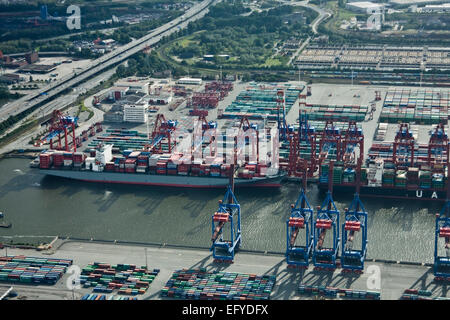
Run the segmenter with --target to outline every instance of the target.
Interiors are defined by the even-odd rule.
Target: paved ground
[[[138,299],[160,299],[159,292],[175,270],[183,268],[194,268],[205,267],[208,271],[225,270],[231,272],[250,273],[260,275],[276,275],[278,279],[271,298],[277,300],[290,300],[305,299],[295,292],[300,283],[311,285],[323,285],[360,290],[374,290],[381,289],[381,296],[383,300],[398,300],[404,289],[410,288],[431,290],[434,297],[443,296],[449,296],[448,287],[433,282],[433,277],[429,267],[367,262],[364,274],[360,276],[343,274],[339,271],[333,273],[313,271],[312,266],[305,272],[287,269],[283,256],[246,253],[241,252],[236,255],[235,263],[230,265],[216,265],[213,261],[209,250],[179,249],[150,246],[146,247],[114,244],[101,244],[89,242],[70,242],[63,243],[51,257],[74,259],[74,264],[82,268],[91,262],[102,262],[114,264],[123,263],[142,265],[146,265],[146,249],[148,267],[161,269],[160,273],[150,287],[149,291]],[[14,285],[14,289],[19,293],[18,299],[72,299],[72,291],[65,286],[73,277],[74,272],[70,271],[54,286],[34,286]],[[36,252],[28,250],[8,249],[8,255],[48,256],[48,253]],[[82,289],[74,289],[73,294],[76,300],[92,290]]]

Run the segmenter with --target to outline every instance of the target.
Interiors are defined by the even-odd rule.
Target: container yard
[[[419,89],[415,90],[407,89],[394,89],[387,92],[380,118],[381,122],[395,123],[404,122],[414,122],[418,124],[435,124],[442,123],[447,124],[449,112],[449,90]]]
[[[18,256],[4,256],[0,258],[0,281],[3,282],[19,283],[24,284],[38,284],[55,285],[62,277],[66,271],[67,267],[72,266],[72,260],[58,259],[55,258],[51,259],[34,257]]]
[[[138,268],[134,265],[122,264],[112,265],[104,263],[96,263],[90,264],[83,268],[80,277],[80,283],[83,287],[88,288],[92,287],[94,293],[111,293],[117,289],[119,294],[126,295],[131,295],[144,294],[160,271],[158,269],[148,270],[146,266]]]
[[[202,129],[212,129],[222,133],[227,128],[241,129],[256,128],[259,132],[277,126],[281,132],[280,165],[290,178],[302,178],[310,173],[308,189],[305,194],[312,209],[321,203],[320,211],[312,210],[312,217],[318,217],[319,211],[327,213],[311,223],[314,248],[320,243],[324,248],[311,250],[310,267],[307,271],[292,269],[288,262],[282,270],[292,275],[287,297],[281,293],[288,284],[277,281],[268,297],[263,291],[233,293],[235,299],[277,299],[281,298],[302,299],[298,291],[298,285],[320,286],[320,296],[339,295],[339,290],[348,290],[348,298],[378,298],[372,289],[365,288],[366,269],[378,260],[432,263],[433,259],[434,214],[440,210],[442,203],[429,205],[428,209],[415,210],[417,205],[389,202],[386,198],[397,192],[411,191],[414,198],[433,198],[433,192],[437,192],[438,198],[444,201],[446,190],[445,164],[448,158],[445,146],[447,127],[433,124],[398,124],[378,123],[385,97],[390,88],[367,90],[360,86],[312,86],[312,94],[300,93],[289,109],[281,98],[279,86],[275,86],[275,115],[271,120],[220,119],[216,116],[221,108],[225,109],[249,84],[239,84],[233,89],[206,118],[201,116]],[[41,184],[43,170],[48,170],[51,176],[56,172],[79,174],[90,172],[102,175],[119,173],[132,177],[160,176],[166,179],[185,177],[191,180],[198,177],[221,178],[223,183],[217,191],[184,191],[127,187],[127,191],[102,184],[100,188],[82,183],[68,182],[58,197],[68,197],[73,186],[77,191],[70,197],[86,210],[94,203],[96,223],[85,230],[74,226],[90,218],[82,213],[70,214],[71,224],[57,228],[68,235],[114,240],[127,239],[141,243],[148,241],[189,246],[207,247],[211,238],[211,215],[230,213],[217,211],[217,200],[223,198],[230,174],[219,160],[218,167],[214,165],[223,149],[219,148],[213,157],[211,141],[203,133],[202,150],[209,155],[210,165],[199,163],[198,173],[194,163],[187,167],[174,161],[184,156],[176,153],[176,146],[184,140],[170,135],[172,129],[181,125],[188,127],[197,117],[181,118],[180,114],[189,114],[189,108],[179,108],[174,112],[166,110],[154,118],[152,125],[121,126],[103,125],[102,133],[92,135],[77,152],[69,145],[69,150],[51,150],[41,153],[33,179],[40,183],[34,190],[59,190],[62,180],[46,177]],[[273,192],[235,191],[235,203],[240,205],[242,225],[237,229],[244,245],[232,259],[234,263],[230,265],[215,261],[211,255],[206,273],[230,272],[243,279],[245,275],[266,275],[266,270],[255,268],[253,263],[244,267],[234,267],[248,257],[247,250],[270,251],[284,261],[280,255],[286,248],[286,226],[294,228],[290,235],[298,234],[302,223],[286,224],[290,205],[298,196],[298,182],[283,182],[280,189]],[[162,271],[147,289],[129,287],[117,293],[126,296],[133,295],[183,299],[200,294],[200,288],[191,288],[179,279],[168,285],[174,270],[192,270],[202,266],[193,261],[189,264],[174,263],[169,268],[150,263]],[[337,283],[316,284],[303,280],[305,271],[312,280],[316,273],[339,274],[338,278],[345,279],[345,271],[354,267],[353,262],[348,264],[343,257],[353,258],[358,251],[364,273],[357,273],[360,280],[344,288]],[[110,277],[100,277],[94,281],[83,280],[90,295],[111,294],[116,288]],[[241,171],[237,171],[235,183],[262,175],[258,165],[246,160]],[[207,288],[206,299],[223,299],[227,284],[210,282]],[[413,241],[419,245],[410,251],[394,240],[392,250],[383,250],[386,239],[395,239],[400,235],[407,241]],[[327,108],[325,115],[347,114],[337,119],[311,119],[303,114],[317,114],[306,108]],[[381,299],[399,299],[403,293],[390,288],[381,293]],[[142,261],[100,259],[111,267],[131,262],[143,266]],[[365,196],[374,193],[366,188],[380,190],[379,196],[385,198],[383,203],[366,200]],[[359,184],[362,201],[356,198],[352,201],[339,192],[352,193]],[[392,224],[392,212],[399,212],[408,222],[406,228],[401,219]],[[313,185],[325,190],[330,187],[330,180],[333,186],[332,197],[328,198]],[[369,221],[355,220],[364,205]],[[410,272],[431,270],[427,264],[423,270],[414,264]],[[367,240],[371,241],[367,251],[358,244]],[[300,159],[306,159],[309,168],[306,172]],[[434,282],[433,272],[429,271],[428,281]],[[408,279],[403,289],[415,284]],[[442,251],[444,231],[438,245]],[[115,217],[114,222],[106,217],[105,212]],[[90,259],[81,265],[93,267]],[[94,192],[85,205],[86,194]],[[334,252],[332,256],[325,254],[330,248]],[[215,269],[218,263],[227,269]],[[100,232],[99,225],[109,226]],[[348,249],[349,242],[354,243],[353,249]],[[382,268],[391,268],[380,261]],[[167,286],[167,296],[161,290]],[[177,223],[181,218],[185,219],[183,224]],[[101,177],[101,182],[112,182]],[[328,220],[334,221],[328,229]],[[93,276],[91,272],[81,276]],[[383,146],[391,144],[390,150]]]
[[[373,45],[367,46],[350,46],[346,45],[338,46],[322,46],[313,44],[308,46],[298,57],[295,64],[301,66],[302,69],[307,68],[328,67],[351,67],[357,69],[377,68],[379,70],[385,70],[390,71],[394,68],[403,69],[412,69],[419,70],[423,67],[434,68],[436,67],[446,69],[450,68],[450,61],[448,57],[449,48],[427,47],[404,47]]]
[[[367,261],[368,270],[375,268],[380,272],[380,288],[374,288],[369,280],[373,273],[369,272],[359,275],[343,273],[337,271],[332,274],[326,271],[298,270],[287,268],[283,255],[239,252],[233,265],[218,265],[214,263],[210,253],[206,250],[175,248],[161,248],[150,246],[145,248],[148,256],[161,271],[145,294],[133,296],[116,293],[93,293],[91,288],[76,287],[73,291],[65,286],[69,274],[52,287],[45,286],[13,285],[18,297],[25,296],[32,297],[38,294],[49,295],[56,299],[95,300],[138,300],[156,299],[221,300],[279,300],[320,299],[383,300],[415,299],[419,297],[440,300],[448,299],[448,294],[442,285],[434,281],[428,266],[400,264],[395,262]],[[93,254],[103,261],[116,265],[130,263],[137,265],[146,264],[143,248],[135,245],[113,244],[103,244],[86,241],[80,242],[68,241],[57,249],[58,256],[72,256],[74,264],[84,268]],[[15,253],[21,249],[10,249]]]
[[[240,92],[233,103],[226,107],[222,115],[223,118],[238,118],[245,116],[251,119],[263,119],[266,115],[268,119],[276,119],[279,108],[279,98],[278,94],[279,90],[283,90],[284,111],[286,115],[291,109],[296,102],[300,93],[305,88],[302,86],[295,86],[291,85],[283,86],[250,84],[244,91]]]
[[[329,120],[336,121],[356,121],[360,122],[364,120],[368,112],[369,108],[368,106],[361,106],[357,105],[353,106],[343,105],[345,106],[321,105],[309,105],[308,103],[304,109],[309,115],[309,119],[314,120],[320,120],[325,121]]]

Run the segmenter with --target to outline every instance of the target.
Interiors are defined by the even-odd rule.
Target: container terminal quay
[[[0,233],[4,254],[0,259],[0,281],[7,299],[67,299],[100,300],[113,299],[277,300],[322,299],[413,300],[448,299],[447,285],[450,278],[450,205],[447,179],[448,157],[448,89],[359,85],[309,84],[298,82],[268,84],[236,81],[203,81],[199,79],[128,79],[85,99],[85,106],[95,110],[93,118],[77,113],[76,108],[53,112],[51,118],[40,127],[38,138],[18,140],[13,153],[4,154],[1,179],[2,227]],[[17,210],[20,194],[31,200]],[[78,203],[77,208],[67,207],[67,203]],[[196,152],[201,154],[201,160],[193,158]],[[74,279],[78,286],[67,285]],[[227,135],[234,138],[220,140]]]

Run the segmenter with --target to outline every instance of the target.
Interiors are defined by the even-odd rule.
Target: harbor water
[[[10,229],[0,229],[0,242],[11,238],[65,235],[71,237],[173,244],[178,245],[209,247],[211,235],[211,216],[218,206],[218,200],[222,199],[226,189],[194,189],[100,184],[75,181],[42,175],[39,170],[28,168],[29,159],[5,159],[0,161],[0,210],[6,215],[3,220],[13,223]],[[368,234],[368,257],[402,261],[433,262],[435,213],[440,211],[442,202],[396,200],[377,198],[362,198],[369,215]],[[290,204],[295,202],[299,193],[299,184],[290,182],[278,190],[250,188],[237,189],[236,196],[241,205],[242,215],[242,249],[284,252],[286,244],[286,220],[290,212]],[[307,192],[311,206],[318,206],[325,196],[312,185]],[[350,204],[353,194],[335,199],[337,206],[341,211]]]

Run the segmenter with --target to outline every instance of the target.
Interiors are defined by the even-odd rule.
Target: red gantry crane
[[[76,152],[77,145],[80,145],[80,142],[76,140],[81,138],[76,137],[75,129],[77,125],[78,117],[63,116],[60,110],[54,110],[52,116],[49,127],[49,132],[41,141],[41,143],[50,142],[50,149],[63,150],[67,152],[71,151],[70,145],[72,145],[73,151]],[[56,136],[58,138],[56,147],[54,144]],[[64,139],[64,145],[61,143]]]
[[[167,122],[163,114],[158,114],[155,123],[154,128],[151,135],[152,143],[145,145],[144,150],[148,152],[157,153],[161,153],[166,152],[171,153],[173,145],[176,143],[176,137],[172,140],[172,134],[175,129],[177,125],[177,121],[169,120]],[[167,150],[163,150],[163,146],[165,146]]]

